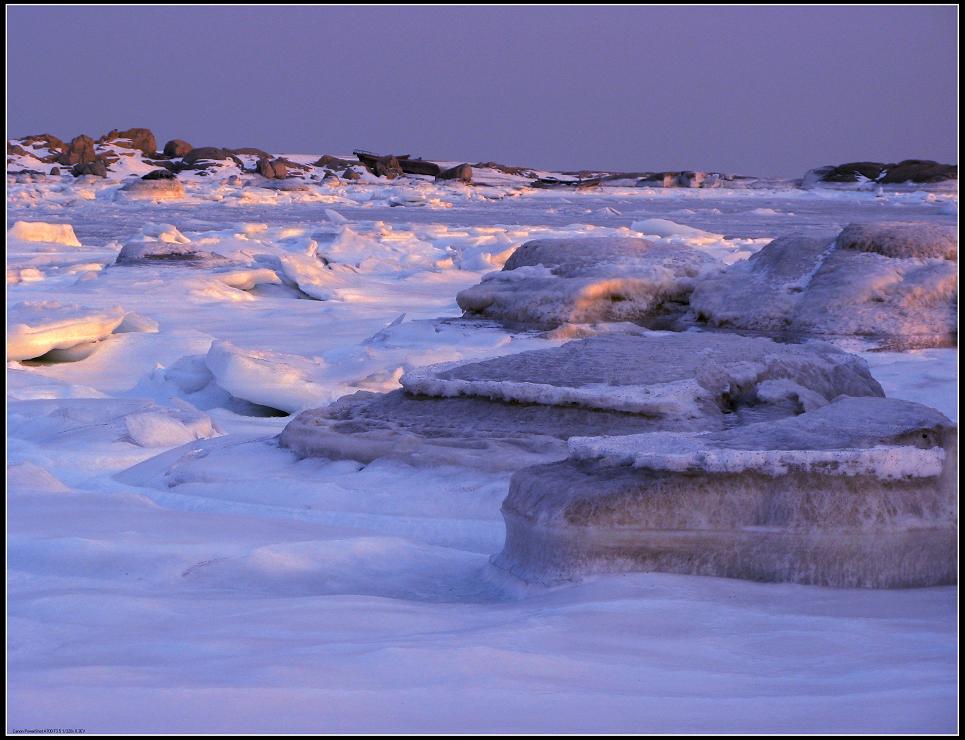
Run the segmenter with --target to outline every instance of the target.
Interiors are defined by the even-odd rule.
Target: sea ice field
[[[617,180],[589,190],[539,189],[498,170],[475,169],[474,185],[416,177],[288,184],[232,169],[180,173],[184,194],[171,198],[135,198],[125,184],[153,169],[136,158],[122,159],[110,177],[7,176],[7,630],[8,728],[81,728],[89,732],[953,732],[957,725],[957,586],[891,589],[839,588],[665,573],[595,573],[551,586],[525,582],[493,564],[507,531],[500,511],[513,470],[443,461],[428,465],[378,455],[371,462],[298,456],[278,439],[294,415],[359,391],[394,392],[403,376],[431,364],[468,362],[559,346],[574,338],[649,331],[622,321],[537,330],[463,314],[456,297],[502,267],[520,245],[535,239],[642,238],[672,250],[694,249],[719,268],[744,262],[774,239],[793,235],[830,240],[850,223],[906,222],[955,226],[958,218],[957,187],[907,186],[803,189],[783,180],[730,188],[651,188]],[[957,348],[946,346],[877,350],[856,339],[835,344],[862,357],[887,397],[927,404],[957,422]],[[286,155],[307,166],[318,155]]]

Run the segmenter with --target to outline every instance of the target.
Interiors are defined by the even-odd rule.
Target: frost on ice
[[[609,321],[629,321],[656,328],[667,325],[682,313],[697,278],[721,267],[718,261],[696,249],[682,245],[658,244],[633,237],[608,237],[602,238],[546,239],[527,242],[514,252],[501,271],[485,275],[481,283],[460,292],[456,300],[466,314],[496,319],[509,325],[542,329],[551,329],[567,323],[587,323]]]
[[[954,583],[956,578],[956,429],[940,412],[912,402],[867,397],[842,399],[803,415],[702,434],[661,433],[571,440],[571,457],[566,461],[523,469],[514,474],[503,512],[507,527],[506,546],[493,562],[528,581],[555,582],[594,572],[659,571],[846,587],[890,588]]]
[[[343,457],[367,462],[385,456],[420,463],[463,464],[487,468],[512,469],[565,456],[568,437],[663,430],[720,429],[730,424],[797,413],[822,406],[839,395],[883,396],[863,360],[826,344],[782,345],[769,339],[691,332],[687,333],[603,336],[572,342],[557,348],[531,351],[474,363],[430,367],[406,373],[400,380],[404,389],[385,394],[360,393],[342,398],[330,407],[302,413],[286,426],[280,441],[301,456]]]
[[[695,315],[716,327],[760,331],[776,336],[864,337],[892,347],[905,348],[954,345],[956,336],[957,238],[955,227],[935,224],[882,223],[871,225],[851,224],[830,244],[818,239],[791,236],[777,239],[745,262],[735,264],[722,273],[710,276],[696,286],[690,300]]]

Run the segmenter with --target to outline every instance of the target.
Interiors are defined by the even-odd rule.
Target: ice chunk
[[[788,237],[775,240],[745,263],[735,264],[722,273],[708,276],[696,286],[689,301],[695,316],[717,327],[756,331],[787,338],[807,336],[836,337],[860,336],[897,348],[952,345],[956,343],[957,243],[953,229],[935,225],[891,224],[849,225],[836,240],[824,244],[820,239]]]
[[[568,461],[523,469],[514,474],[503,511],[507,527],[506,546],[493,562],[527,580],[548,583],[594,572],[660,571],[847,587],[901,587],[937,585],[956,581],[956,431],[940,412],[914,403],[877,398],[846,398],[800,416],[704,434],[651,434],[571,441],[573,455]]]
[[[347,457],[365,462],[384,456],[425,464],[454,464],[507,469],[566,456],[565,440],[572,436],[631,433],[659,430],[719,429],[731,423],[798,413],[842,395],[883,395],[861,359],[824,344],[782,345],[767,339],[708,333],[685,333],[637,336],[605,335],[573,342],[558,348],[526,352],[474,363],[430,367],[406,373],[402,379],[403,390],[381,395],[361,393],[343,398],[330,407],[302,413],[288,424],[280,441],[301,456]],[[790,384],[776,393],[773,383],[782,379]]]
[[[243,349],[227,341],[215,341],[211,346],[205,359],[205,363],[219,385],[237,398],[290,413],[331,401],[334,395],[332,386],[321,381],[320,377],[326,364],[319,358],[307,358],[299,356],[272,352]]]
[[[7,238],[24,241],[49,243],[77,247],[82,246],[75,234],[71,224],[54,224],[42,222],[34,222],[18,221],[7,231]]]
[[[630,321],[649,326],[662,326],[679,314],[698,278],[719,269],[721,263],[697,250],[684,246],[655,244],[642,239],[622,237],[584,239],[539,240],[527,242],[508,259],[502,271],[486,275],[481,283],[457,294],[457,302],[467,315],[477,315],[524,327],[551,329],[566,323],[587,323],[601,321]]]
[[[251,290],[258,285],[269,284],[281,284],[281,280],[275,272],[276,271],[266,268],[255,268],[246,270],[238,270],[217,274],[217,278],[227,285],[234,288],[242,290]]]
[[[7,345],[7,360],[24,360],[36,358],[56,349],[69,349],[78,345],[102,339],[112,333],[124,321],[125,313],[121,307],[99,308],[64,304],[54,301],[28,301],[13,305],[8,314]]]

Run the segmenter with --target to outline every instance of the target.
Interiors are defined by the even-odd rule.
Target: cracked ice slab
[[[348,458],[367,462],[382,457],[400,458],[422,464],[459,464],[510,469],[567,456],[565,440],[574,436],[721,429],[729,425],[799,413],[804,409],[821,407],[840,394],[883,396],[863,360],[826,344],[782,345],[768,339],[697,332],[635,336],[599,336],[548,349],[519,353],[480,362],[429,367],[404,374],[402,390],[380,395],[363,393],[343,397],[329,407],[304,412],[289,423],[280,441],[301,456]]]

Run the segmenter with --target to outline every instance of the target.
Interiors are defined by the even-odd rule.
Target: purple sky
[[[47,131],[66,139],[83,132],[96,137],[112,128],[151,127],[160,141],[182,137],[195,145],[256,146],[276,152],[346,153],[355,147],[441,159],[490,160],[547,168],[690,169],[797,176],[811,166],[860,159],[891,161],[916,157],[957,163],[957,11],[956,7],[632,8],[618,7],[407,7],[232,7],[15,7],[7,9],[7,137]]]

